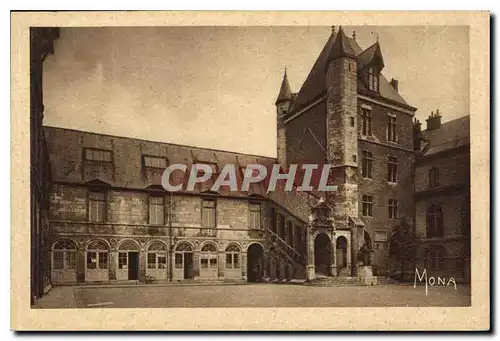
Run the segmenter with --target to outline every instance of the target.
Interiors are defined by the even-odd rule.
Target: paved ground
[[[315,287],[298,285],[276,284],[253,284],[247,285],[174,286],[137,286],[115,287],[108,286],[96,287],[56,287],[46,296],[40,300],[34,308],[67,308],[71,306],[81,308],[157,308],[180,307],[346,307],[391,306],[470,306],[470,288],[461,286],[456,291],[453,286],[445,287],[429,287],[427,296],[423,285],[415,288],[411,285],[382,285],[370,287],[357,286],[353,287]]]

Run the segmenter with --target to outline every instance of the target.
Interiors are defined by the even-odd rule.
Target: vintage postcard
[[[489,168],[489,12],[26,12],[12,14],[12,329],[19,330],[484,330],[490,329]]]

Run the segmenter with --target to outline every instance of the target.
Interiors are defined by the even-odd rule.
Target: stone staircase
[[[304,283],[304,285],[312,286],[327,287],[352,286],[365,286],[357,277],[353,277],[339,276],[335,277],[327,276],[318,276],[317,278],[311,281]]]
[[[297,251],[284,240],[277,235],[273,230],[267,230],[268,240],[281,257],[287,264],[292,264],[293,272],[287,280],[296,279],[305,279],[306,271],[306,258]]]

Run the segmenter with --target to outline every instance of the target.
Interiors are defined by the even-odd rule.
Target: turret
[[[292,93],[291,88],[288,81],[286,67],[285,71],[280,89],[277,99],[275,103],[277,110],[277,153],[278,161],[284,168],[287,167],[286,152],[286,130],[285,121],[290,111],[292,104]]]

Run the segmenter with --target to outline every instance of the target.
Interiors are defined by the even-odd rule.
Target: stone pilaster
[[[334,278],[335,277],[337,276],[336,253],[336,238],[334,235],[331,239],[331,274]]]
[[[314,240],[310,227],[308,227],[307,234],[307,280],[314,280],[316,277],[315,273],[314,252]]]

